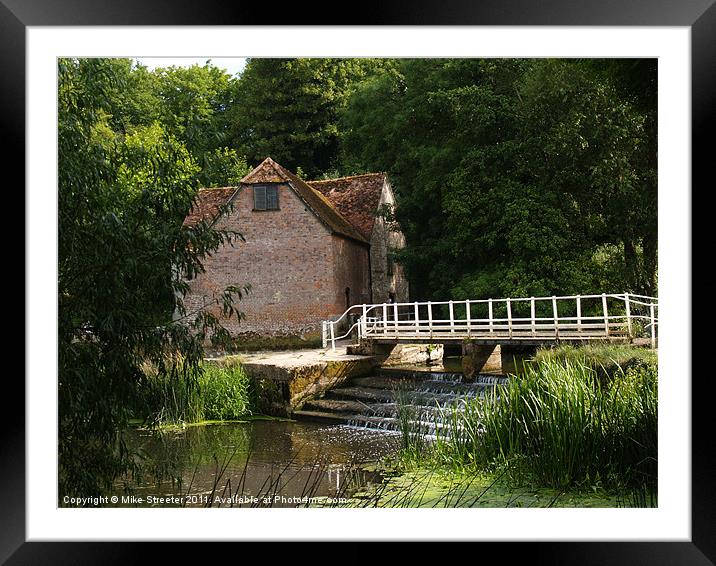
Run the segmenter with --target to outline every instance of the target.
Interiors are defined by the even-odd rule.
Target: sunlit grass
[[[172,424],[239,420],[252,414],[252,402],[251,381],[240,364],[222,365],[206,362],[196,374],[187,376],[177,375],[160,377],[155,373],[149,372],[145,388],[143,412],[142,417],[155,424]]]

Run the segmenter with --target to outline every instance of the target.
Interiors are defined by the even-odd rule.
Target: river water
[[[395,421],[395,403],[368,399],[358,404],[366,408],[369,417],[348,420],[354,426],[322,424],[303,421],[259,420],[237,423],[221,423],[158,431],[132,429],[125,434],[129,450],[139,454],[142,471],[138,476],[125,478],[115,486],[114,495],[120,499],[112,505],[127,507],[294,507],[310,505],[337,505],[368,484],[381,482],[383,478],[372,464],[397,453],[401,445],[401,434],[385,424]],[[435,406],[436,400],[454,400],[482,391],[492,377],[480,376],[485,383],[462,384],[460,360],[447,358],[442,366],[402,366],[378,371],[371,385],[397,377],[406,378],[421,376],[413,385],[421,401],[412,398],[411,404]],[[372,393],[380,395],[381,390],[373,388]]]
[[[138,450],[142,457],[143,473],[140,477],[126,478],[117,484],[114,493],[119,499],[115,506],[126,507],[296,507],[321,502],[325,505],[339,504],[341,500],[366,483],[378,482],[382,479],[377,472],[364,470],[365,465],[396,453],[399,447],[400,437],[398,433],[346,426],[269,420],[258,420],[245,423],[227,423],[188,427],[184,429],[159,432],[136,430],[128,431],[126,439],[130,448]]]

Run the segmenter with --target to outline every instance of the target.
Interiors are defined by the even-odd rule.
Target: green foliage
[[[269,155],[307,179],[372,171],[387,171],[399,197],[398,219],[409,244],[395,259],[405,265],[416,298],[473,298],[620,291],[656,294],[656,60],[384,59],[261,59],[251,59],[241,77],[235,78],[211,65],[149,70],[126,59],[103,60],[124,86],[107,87],[107,102],[94,136],[108,141],[160,123],[168,138],[184,146],[201,170],[197,180],[202,187],[234,185],[252,165]]]
[[[169,374],[160,374],[155,369],[147,370],[148,376],[147,383],[143,390],[143,401],[135,410],[138,416],[154,424],[170,424],[193,423],[211,420],[237,420],[252,414],[251,405],[250,380],[240,364],[222,365],[205,363],[194,369],[194,379],[186,381]]]
[[[657,473],[657,364],[643,358],[613,369],[610,380],[601,379],[596,370],[569,357],[542,358],[535,366],[526,366],[524,375],[494,389],[485,400],[468,400],[462,409],[449,412],[448,426],[440,430],[435,447],[435,459],[456,467],[503,471],[519,482],[529,481],[558,488],[584,487],[598,485],[617,491],[643,488],[655,494]]]
[[[636,96],[623,61],[601,66],[581,60],[400,60],[396,68],[359,85],[342,116],[344,167],[356,169],[389,171],[398,201],[397,217],[407,237],[407,247],[399,258],[405,265],[416,295],[422,298],[479,298],[601,292],[605,287],[654,294],[656,282],[656,193],[655,96]],[[643,60],[636,81],[651,85],[656,75],[655,62]]]
[[[618,291],[656,294],[656,60],[384,59],[263,59],[251,59],[241,77],[235,78],[211,65],[149,70],[126,59],[104,60],[125,86],[107,88],[108,103],[94,135],[110,140],[159,123],[169,138],[184,146],[201,170],[197,181],[204,186],[234,185],[250,167],[269,155],[306,178],[386,170],[398,195],[398,220],[407,237],[407,247],[394,258],[405,266],[416,298],[476,298]]]
[[[157,75],[143,66],[134,65],[132,60],[124,58],[114,58],[110,59],[95,59],[94,62],[103,67],[114,79],[111,83],[103,81],[103,93],[109,128],[121,136],[135,126],[148,126],[160,119],[160,114],[162,102],[157,91]]]
[[[245,154],[251,163],[257,163],[269,156],[294,172],[300,167],[310,179],[335,166],[341,135],[338,113],[347,103],[357,84],[367,77],[380,72],[391,65],[391,61],[367,59],[261,59],[250,59],[235,89],[234,99],[238,101],[231,110],[231,145],[241,154]]]
[[[118,157],[120,161],[117,170],[116,183],[125,194],[140,198],[144,191],[154,192],[163,190],[169,193],[177,191],[180,186],[195,186],[195,178],[200,169],[184,145],[175,137],[167,133],[164,127],[157,121],[147,126],[132,127],[124,138],[123,143],[117,148],[121,153]],[[161,186],[156,183],[158,167],[162,163],[171,163],[172,170],[171,175]],[[176,212],[183,212],[183,207]]]
[[[105,106],[102,111],[103,136],[121,141],[125,135],[133,137],[153,137],[157,142],[160,128],[162,137],[176,147],[182,147],[192,162],[202,169],[197,179],[201,186],[222,186],[234,184],[248,172],[245,158],[227,147],[227,135],[230,125],[229,118],[237,80],[208,62],[202,66],[158,68],[152,71],[127,59],[97,59],[96,61],[116,78],[113,84],[104,84]]]
[[[181,145],[153,124],[124,135],[97,135],[107,131],[115,94],[127,88],[126,75],[117,72],[115,63],[100,59],[60,59],[58,65],[58,170],[59,204],[58,231],[59,495],[96,495],[108,488],[114,478],[134,465],[118,433],[127,423],[130,407],[135,406],[146,379],[142,369],[145,362],[154,365],[160,375],[189,384],[203,356],[203,340],[224,340],[228,335],[208,309],[188,316],[182,301],[188,287],[182,276],[203,271],[203,258],[239,235],[211,230],[204,222],[190,229],[180,226],[196,192],[196,180],[190,178],[193,165]],[[213,304],[227,316],[239,315],[233,304],[241,290],[229,287]]]
[[[244,157],[240,157],[235,150],[224,147],[218,148],[204,154],[203,166],[198,179],[202,187],[213,187],[236,186],[240,184],[241,179],[247,175],[250,170]]]
[[[401,446],[400,457],[403,465],[409,465],[420,462],[425,457],[429,447],[426,438],[425,422],[431,418],[424,414],[420,407],[414,404],[406,394],[405,386],[399,384],[393,389],[397,411],[398,425],[401,435]]]
[[[203,396],[204,412],[204,420],[235,420],[251,414],[250,402],[250,379],[240,365],[227,366],[209,365],[204,368],[203,378],[200,382],[200,390]]]
[[[223,70],[208,63],[202,66],[160,68],[155,70],[157,95],[161,101],[160,112],[160,119],[166,126],[168,131],[183,141],[189,150],[197,159],[206,152],[225,145],[225,137],[228,127],[228,115],[233,103],[232,94],[235,80]]]
[[[538,350],[534,358],[535,363],[548,362],[555,362],[563,364],[569,363],[586,366],[595,371],[604,373],[610,376],[637,366],[646,365],[656,367],[658,362],[657,352],[644,348],[637,348],[627,345],[587,345],[577,347],[569,345],[561,345],[550,348],[542,348]]]

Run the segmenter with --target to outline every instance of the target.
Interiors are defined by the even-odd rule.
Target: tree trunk
[[[624,255],[626,282],[629,291],[636,292],[640,291],[638,272],[638,260],[636,251],[633,243],[629,237],[623,239],[624,251]]]
[[[645,237],[643,246],[644,250],[644,295],[656,296],[657,292],[657,279],[658,265],[657,242],[656,237]]]

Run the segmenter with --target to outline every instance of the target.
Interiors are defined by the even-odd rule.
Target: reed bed
[[[423,465],[434,464],[448,467],[458,472],[485,471],[504,474],[513,482],[567,489],[597,486],[618,492],[640,493],[638,503],[654,502],[656,493],[657,463],[657,367],[655,360],[637,356],[624,365],[616,361],[607,367],[585,357],[544,355],[524,367],[524,374],[488,391],[484,399],[465,399],[460,406],[445,407],[441,414],[442,427],[437,427],[429,451],[421,447]],[[416,450],[409,451],[411,465],[416,463]]]
[[[563,364],[569,362],[588,366],[595,371],[602,381],[607,380],[619,374],[621,370],[627,370],[631,367],[637,367],[643,365],[652,365],[656,367],[658,359],[656,351],[621,344],[601,345],[586,344],[581,346],[567,345],[561,345],[549,348],[538,349],[533,362],[537,364],[542,362],[555,361]]]
[[[224,365],[204,363],[198,372],[191,374],[180,372],[174,372],[163,377],[149,371],[147,377],[142,406],[136,410],[146,420],[155,424],[170,424],[193,423],[212,420],[239,420],[252,414],[252,390],[251,381],[240,364]]]

